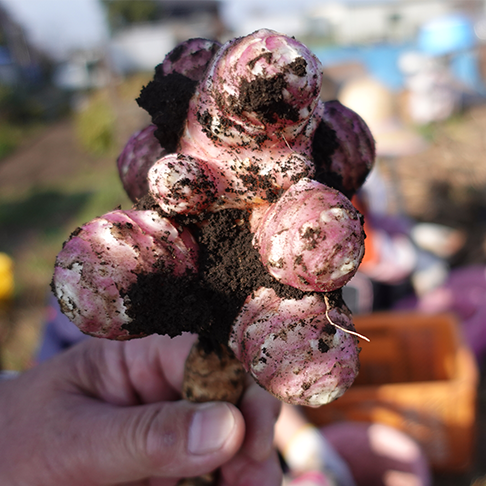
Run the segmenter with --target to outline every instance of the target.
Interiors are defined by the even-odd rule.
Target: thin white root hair
[[[326,309],[325,313],[326,317],[330,324],[346,333],[353,335],[364,340],[370,343],[370,339],[363,335],[351,330],[345,328],[333,322],[330,317],[328,313],[329,308],[331,307],[327,296],[325,294],[324,297],[326,305]]]
[[[292,150],[292,149],[286,139],[284,135],[282,133],[282,138],[284,141],[289,150],[293,151]]]

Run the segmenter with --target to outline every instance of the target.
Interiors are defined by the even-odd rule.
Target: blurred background
[[[438,350],[433,359],[455,361],[458,350],[468,353],[473,360],[464,378],[453,370],[440,376],[396,378],[395,382],[449,382],[453,395],[456,381],[469,384],[469,400],[464,405],[447,397],[469,417],[458,437],[465,438],[467,458],[451,469],[436,467],[434,485],[486,485],[486,437],[484,373],[486,354],[486,0],[244,0],[69,0],[0,0],[0,360],[3,369],[22,370],[35,365],[46,326],[55,312],[49,301],[49,288],[55,257],[75,227],[116,207],[131,207],[117,176],[116,158],[130,135],[151,122],[135,101],[142,87],[152,79],[154,68],[177,43],[194,36],[225,40],[265,27],[296,37],[315,53],[324,67],[323,100],[336,99],[358,112],[369,125],[377,142],[377,164],[355,203],[367,217],[366,255],[362,268],[345,290],[345,300],[358,317],[387,311],[390,322],[407,311],[420,318],[446,313],[458,324],[445,357]],[[456,452],[453,447],[437,463],[446,464]],[[430,351],[417,337],[418,350]],[[411,347],[411,360],[420,359]],[[449,331],[441,329],[437,341]]]

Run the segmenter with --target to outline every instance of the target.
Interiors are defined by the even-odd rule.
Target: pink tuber
[[[356,338],[345,330],[354,331],[349,311],[344,305],[330,307],[320,294],[308,294],[300,300],[280,299],[272,289],[260,288],[255,293],[254,297],[248,299],[234,323],[229,343],[231,349],[259,384],[282,401],[300,405],[317,406],[327,403],[341,396],[353,382],[358,372],[358,351],[356,345]]]
[[[167,154],[153,134],[156,129],[156,125],[150,125],[132,135],[117,160],[117,165],[121,181],[127,194],[134,203],[147,194],[149,190],[149,186],[147,176],[150,169],[158,159]]]
[[[264,265],[275,278],[284,283],[305,291],[328,292],[340,288],[349,281],[356,272],[364,252],[364,235],[359,215],[349,200],[338,191],[313,180],[304,178],[289,188],[276,203],[267,210],[259,224],[254,237],[254,244],[259,251]]]
[[[319,132],[315,138],[316,142],[313,153],[318,178],[327,179],[327,183],[336,187],[346,195],[350,197],[361,187],[373,166],[375,157],[375,143],[368,127],[359,115],[336,100],[332,100],[320,104],[318,108],[320,118],[322,123],[321,128],[326,127],[335,134],[336,139],[332,154],[328,157],[323,157],[330,149],[319,145],[326,144],[326,137],[320,139]]]
[[[135,336],[126,329],[131,320],[126,309],[130,304],[127,294],[131,286],[136,282],[139,275],[159,272],[166,272],[178,277],[189,271],[195,271],[197,264],[197,244],[187,229],[181,228],[154,211],[116,210],[88,223],[74,232],[57,257],[53,280],[55,292],[60,302],[62,311],[84,332],[93,336],[114,339],[129,339]]]
[[[349,200],[362,184],[371,169],[375,155],[373,139],[362,118],[336,101],[320,102],[321,68],[318,59],[303,45],[292,38],[264,29],[224,44],[195,38],[175,48],[156,69],[154,79],[143,89],[137,102],[151,114],[153,125],[132,137],[117,161],[123,185],[136,204],[131,211],[117,210],[87,224],[73,234],[57,258],[52,287],[65,313],[86,333],[112,339],[128,339],[153,332],[174,335],[184,331],[199,332],[200,341],[188,368],[185,396],[194,400],[223,396],[211,389],[201,391],[190,368],[203,360],[225,363],[217,373],[232,369],[231,376],[239,375],[241,366],[272,394],[289,403],[317,406],[339,397],[351,384],[358,371],[357,339],[349,312],[340,296],[340,290],[356,272],[362,258],[364,234],[360,216]],[[160,305],[167,300],[171,313]],[[211,380],[210,388],[222,382]],[[184,292],[173,297],[178,288]]]

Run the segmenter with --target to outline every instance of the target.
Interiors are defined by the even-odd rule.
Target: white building
[[[313,9],[309,14],[315,19],[321,19],[329,24],[332,39],[340,44],[350,44],[385,40],[392,41],[402,41],[412,39],[422,24],[438,16],[451,12],[452,7],[450,2],[446,0],[405,0],[389,1],[371,0],[367,2],[348,0],[341,0],[323,4]]]
[[[109,43],[108,49],[111,66],[117,73],[123,73],[141,71],[151,72],[155,66],[161,63],[167,53],[173,49],[176,44],[174,32],[165,24],[155,23],[153,24],[147,24],[137,25],[127,28],[113,36]]]

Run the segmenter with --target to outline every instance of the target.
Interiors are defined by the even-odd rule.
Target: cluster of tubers
[[[192,39],[175,48],[156,69],[154,79],[143,89],[137,102],[151,114],[153,124],[132,136],[117,161],[121,180],[134,205],[130,210],[117,209],[82,226],[72,234],[57,257],[52,287],[64,313],[86,334],[111,339],[131,339],[154,333],[175,336],[183,332],[199,333],[199,340],[188,361],[185,397],[195,400],[225,399],[237,402],[246,370],[264,388],[285,402],[318,407],[340,396],[352,383],[359,369],[357,339],[349,312],[341,297],[341,288],[355,275],[365,250],[362,218],[350,201],[372,168],[375,154],[374,141],[362,118],[336,101],[320,101],[321,67],[316,57],[297,40],[268,30],[261,30],[222,45],[203,39]]]

